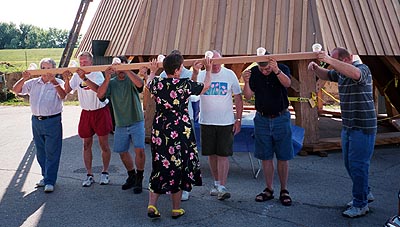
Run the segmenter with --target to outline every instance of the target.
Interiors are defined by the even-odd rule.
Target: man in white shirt
[[[201,147],[203,155],[208,156],[209,164],[214,181],[214,186],[209,193],[213,196],[217,196],[218,200],[224,200],[232,197],[225,187],[229,169],[229,156],[233,156],[233,139],[235,134],[240,133],[243,104],[239,82],[234,72],[231,70],[221,66],[221,64],[213,64],[211,78],[212,82],[210,87],[206,93],[200,95],[200,115],[199,119],[201,134]],[[202,83],[205,77],[205,72],[201,71],[198,77],[198,81]],[[221,58],[221,54],[215,50],[213,52],[213,58]],[[233,95],[236,108],[236,117],[234,113],[232,97]]]
[[[105,185],[109,184],[109,176],[108,171],[111,155],[108,139],[108,136],[113,127],[109,107],[107,106],[108,100],[100,101],[97,96],[97,90],[104,80],[104,75],[100,72],[96,72],[86,73],[83,69],[78,69],[71,79],[64,77],[65,85],[65,89],[67,93],[77,90],[78,92],[78,97],[82,110],[78,130],[78,134],[83,140],[83,157],[85,166],[87,170],[87,175],[82,184],[83,187],[88,187],[95,182],[94,179],[92,169],[92,147],[94,134],[97,134],[102,152],[103,169],[100,179],[100,185]],[[83,52],[78,55],[78,57],[81,67],[93,65],[93,55],[89,52]]]
[[[28,94],[30,98],[30,105],[32,113],[32,126],[33,138],[36,149],[36,157],[41,168],[41,172],[43,179],[36,183],[36,187],[44,187],[44,191],[48,193],[53,192],[57,177],[62,147],[62,129],[61,114],[63,107],[63,101],[66,95],[64,88],[64,82],[60,79],[56,79],[54,74],[44,74],[37,78],[32,78],[28,71],[22,73],[22,77],[13,87],[13,91],[18,94]],[[45,58],[40,61],[40,69],[51,69],[56,67],[55,61],[49,58]]]

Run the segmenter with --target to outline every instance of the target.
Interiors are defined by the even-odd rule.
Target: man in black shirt
[[[291,86],[290,70],[286,65],[277,63],[275,59],[271,58],[268,62],[259,62],[257,66],[243,72],[242,77],[245,83],[243,91],[245,98],[249,99],[255,94],[255,102],[256,114],[254,119],[255,149],[254,156],[262,161],[263,170],[266,182],[266,187],[263,192],[257,195],[255,199],[258,202],[266,201],[274,198],[273,191],[274,165],[273,158],[275,153],[277,160],[277,170],[279,177],[281,186],[279,199],[284,206],[291,206],[292,200],[287,189],[288,171],[288,161],[293,158],[292,134],[291,130],[290,113],[288,110],[289,103],[287,93],[287,88]]]

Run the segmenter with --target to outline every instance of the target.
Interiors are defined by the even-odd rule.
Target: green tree
[[[31,46],[30,43],[33,43],[32,38],[35,38],[33,37],[29,37],[32,29],[33,27],[33,25],[21,24],[20,23],[19,28],[21,32],[20,39],[21,44],[20,47],[22,49],[33,48],[35,48]]]
[[[14,23],[0,23],[0,49],[16,49],[49,48],[61,48],[65,47],[68,40],[69,33],[67,30],[63,30],[55,28],[43,29],[32,25],[26,24],[20,24],[18,28]]]
[[[0,23],[0,49],[11,48],[11,49],[16,48],[18,48],[19,44],[19,37],[20,33],[18,29],[15,24],[11,23],[2,23],[4,22]]]

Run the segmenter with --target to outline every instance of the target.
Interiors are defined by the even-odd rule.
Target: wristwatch
[[[89,78],[85,77],[84,76],[83,81],[87,81],[88,79]]]
[[[283,72],[279,69],[277,73],[275,74],[278,75]]]
[[[241,122],[241,119],[239,118],[235,120]]]

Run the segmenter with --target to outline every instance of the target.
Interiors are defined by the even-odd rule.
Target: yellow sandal
[[[160,218],[161,216],[161,215],[158,210],[154,205],[149,205],[147,209],[148,209],[148,217],[153,218],[151,219]],[[151,209],[152,211],[149,210]]]
[[[185,214],[185,210],[181,208],[179,209],[173,209],[172,212],[172,217],[173,219],[177,219]],[[174,213],[178,213],[178,215],[174,215]]]

